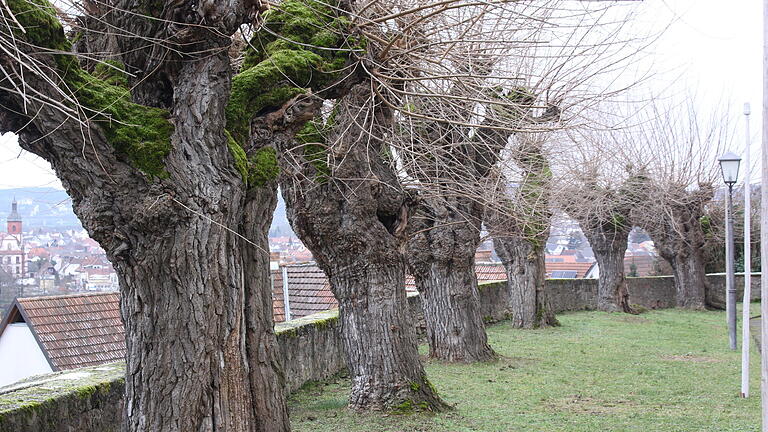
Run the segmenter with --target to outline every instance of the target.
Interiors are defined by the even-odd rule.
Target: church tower
[[[7,233],[16,236],[20,236],[22,232],[22,220],[18,212],[16,199],[13,200],[12,206],[12,210],[7,219]]]

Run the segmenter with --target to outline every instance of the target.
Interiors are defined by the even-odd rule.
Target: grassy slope
[[[455,411],[442,414],[383,415],[379,413],[355,414],[345,410],[348,381],[343,379],[305,387],[289,401],[294,432],[419,431],[643,431],[759,431],[759,398],[742,399],[738,397],[740,382],[740,352],[728,351],[724,312],[651,311],[638,317],[589,311],[558,316],[562,324],[560,328],[530,331],[515,330],[506,324],[493,325],[488,331],[490,343],[502,357],[497,362],[475,365],[451,365],[427,362],[428,375],[446,401],[457,406]],[[759,357],[755,353],[752,357],[752,392],[759,396]]]

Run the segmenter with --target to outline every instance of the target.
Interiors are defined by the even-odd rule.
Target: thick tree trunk
[[[597,306],[598,310],[609,312],[620,312],[633,313],[634,311],[630,305],[629,300],[629,295],[624,270],[624,256],[626,249],[626,244],[623,249],[619,248],[608,250],[604,250],[599,252],[595,251],[595,255],[599,269],[598,291]]]
[[[523,238],[510,236],[498,236],[493,239],[495,251],[501,260],[506,270],[509,298],[507,303],[513,326],[519,328],[536,328],[559,325],[553,311],[546,287],[545,260],[543,245],[537,244]]]
[[[672,267],[675,281],[678,307],[697,310],[703,309],[708,305],[704,253],[705,237],[701,222],[704,211],[704,204],[712,199],[713,193],[712,186],[701,185],[698,190],[688,191],[681,189],[671,189],[664,201],[657,204],[662,207],[650,210],[662,216],[660,221],[657,215],[639,215],[639,219],[645,216],[644,228],[649,232],[660,255],[669,262]],[[716,307],[721,305],[712,304]]]
[[[428,203],[421,203],[414,215],[410,217],[409,234],[406,251],[406,260],[421,297],[430,350],[430,357],[445,361],[458,362],[486,361],[494,358],[494,353],[488,344],[479,305],[474,258],[480,239],[480,220],[478,216],[483,211],[467,199],[459,198],[454,200],[456,205],[450,208],[442,201],[432,200]],[[475,216],[474,224],[466,220]]]
[[[249,360],[250,370],[249,382],[254,409],[257,414],[254,426],[257,431],[290,431],[288,411],[286,403],[284,367],[279,363],[277,342],[274,331],[272,293],[270,279],[270,259],[268,234],[277,200],[276,181],[262,187],[251,188],[246,194],[246,204],[242,231],[250,241],[247,245],[241,242],[244,252],[246,290],[245,295],[245,309],[252,312],[245,315],[245,325],[248,330],[244,348]]]
[[[628,239],[628,230],[616,230],[590,227],[582,224],[583,230],[593,250],[599,269],[597,308],[601,311],[635,313],[629,302],[629,296],[624,269],[624,260]]]
[[[487,342],[487,338],[479,308],[477,283],[474,262],[462,268],[449,267],[438,263],[433,263],[426,278],[416,277],[416,285],[422,297],[422,304],[430,350],[430,357],[445,361],[456,362],[465,362],[486,361],[494,358],[494,353]]]
[[[144,236],[141,230],[133,230],[136,244],[132,259],[115,261],[123,283],[122,311],[126,326],[127,344],[126,409],[124,419],[126,430],[201,431],[287,431],[289,427],[274,351],[276,341],[272,329],[271,310],[266,306],[269,293],[268,260],[264,251],[271,210],[275,206],[274,188],[252,193],[248,205],[250,213],[244,220],[245,202],[239,177],[235,170],[212,173],[211,166],[225,165],[214,159],[232,157],[226,152],[212,152],[210,148],[223,148],[224,101],[217,95],[229,92],[229,61],[225,54],[185,63],[180,72],[181,84],[176,87],[174,109],[176,128],[171,140],[173,148],[166,160],[167,169],[176,182],[176,200],[196,213],[179,221],[169,219],[155,228],[155,235]],[[237,235],[244,223],[253,243],[246,243]],[[207,159],[190,164],[191,156]],[[262,249],[255,251],[253,242]]]
[[[665,255],[664,257],[671,264],[673,271],[676,290],[676,299],[677,307],[698,310],[705,309],[708,304],[706,296],[707,288],[707,283],[703,257],[696,251],[686,251],[673,255]]]
[[[74,208],[88,232],[104,248],[117,271],[121,287],[121,311],[126,329],[126,395],[122,429],[126,431],[288,431],[287,412],[274,357],[271,311],[264,306],[270,291],[265,257],[245,262],[252,246],[238,235],[244,224],[254,224],[252,242],[264,246],[270,218],[266,211],[274,206],[274,188],[248,200],[248,208],[265,210],[244,220],[245,188],[226,143],[224,111],[231,78],[227,53],[214,43],[202,58],[189,58],[177,64],[178,81],[173,93],[169,155],[160,158],[163,174],[153,177],[145,175],[107,139],[106,122],[77,123],[61,107],[27,99],[9,90],[0,90],[0,129],[18,133],[22,147],[49,160],[73,200]],[[61,63],[42,50],[33,53],[51,76],[30,73],[20,74],[16,60],[0,54],[0,61],[16,82],[0,84],[3,89],[27,87],[57,100],[60,91],[71,91],[54,72]],[[39,13],[18,13],[28,29],[47,28],[57,50],[64,46],[63,31]],[[156,111],[117,100],[113,102],[135,113]],[[144,123],[118,137],[130,141],[132,133],[155,127]],[[90,82],[84,92],[119,91]],[[66,63],[70,73],[78,73],[76,63]],[[27,7],[24,2],[14,2],[14,7]],[[227,38],[213,37],[226,46]],[[261,271],[246,274],[257,266]],[[139,154],[150,159],[154,154]]]
[[[391,121],[391,112],[383,107],[374,107],[370,82],[353,87],[350,95],[337,104],[333,128],[317,142],[289,146],[280,141],[281,189],[286,202],[287,214],[294,230],[325,272],[340,306],[342,336],[352,383],[349,406],[354,409],[408,410],[413,409],[438,410],[445,407],[428,381],[418,356],[414,326],[408,312],[404,287],[405,264],[401,250],[407,215],[406,195],[400,187],[392,169],[382,161],[379,138]]]
[[[349,399],[350,406],[356,409],[388,409],[405,410],[422,408],[429,410],[442,406],[442,402],[437,398],[418,360],[418,352],[415,342],[415,330],[408,312],[404,282],[405,266],[401,261],[389,264],[361,266],[341,272],[333,272],[330,280],[340,304],[340,315],[342,326],[342,337],[352,378],[352,387]]]

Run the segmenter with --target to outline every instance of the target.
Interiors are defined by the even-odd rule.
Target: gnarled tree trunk
[[[584,224],[583,229],[593,251],[599,268],[597,308],[602,311],[613,312],[625,312],[630,313],[634,312],[629,302],[629,294],[624,269],[624,258],[627,247],[628,237],[628,231],[624,229],[613,230],[609,228],[598,228]]]
[[[178,44],[178,57],[168,53],[151,57],[158,69],[141,70],[148,85],[133,100],[145,101],[148,106],[132,103],[129,88],[83,71],[73,57],[18,43],[29,62],[22,66],[16,57],[0,55],[0,63],[9,73],[0,84],[0,128],[19,134],[21,146],[49,161],[72,198],[74,208],[88,232],[104,248],[119,277],[121,288],[121,311],[126,329],[126,395],[122,429],[128,431],[288,431],[289,426],[281,376],[277,366],[271,313],[266,232],[274,206],[275,186],[268,182],[247,188],[225,130],[225,115],[232,75],[227,50],[230,35],[252,10],[243,2],[219,2],[204,10],[191,2],[178,2],[163,10],[163,24],[147,26],[128,9],[120,10],[131,17],[122,22],[136,44],[147,44],[139,35]],[[17,38],[64,53],[70,48],[62,29],[44,2],[11,1],[11,10],[28,32],[14,31]],[[79,99],[82,107],[54,103],[65,96]],[[34,89],[39,98],[31,99],[13,89]],[[265,144],[255,141],[246,146],[248,154]],[[45,68],[30,67],[32,57]],[[153,81],[155,71],[162,71],[163,78]],[[213,32],[200,21],[217,29]]]
[[[491,360],[495,355],[488,344],[483,322],[479,307],[477,280],[475,270],[475,252],[480,241],[479,218],[468,222],[463,216],[482,214],[482,207],[465,198],[457,198],[450,203],[433,201],[426,206],[420,204],[412,216],[406,258],[421,298],[430,349],[430,357],[446,361],[458,361],[467,362]],[[447,207],[452,203],[461,209]]]
[[[707,185],[701,185],[698,190],[673,189],[666,191],[666,195],[650,209],[643,209],[643,214],[638,214],[636,219],[644,221],[643,226],[650,235],[659,254],[671,264],[675,280],[677,307],[690,309],[703,309],[708,305],[716,307],[720,306],[707,300],[707,285],[703,252],[705,237],[700,218],[704,215],[704,206],[713,196],[713,189]]]
[[[660,246],[661,256],[669,262],[673,270],[676,290],[676,301],[677,307],[689,309],[703,309],[711,303],[707,297],[707,290],[708,284],[704,267],[704,261],[701,250],[697,249],[685,249],[683,248],[673,251],[669,246]],[[712,304],[712,306],[718,307],[723,305]]]
[[[559,325],[555,317],[546,287],[545,260],[544,247],[542,243],[538,243],[521,237],[506,235],[504,236],[494,236],[493,241],[495,250],[505,268],[507,275],[508,297],[508,309],[513,326],[519,328],[535,328]]]
[[[330,126],[327,134],[313,134],[314,140],[291,146],[281,143],[281,187],[291,225],[328,277],[340,307],[341,331],[352,382],[349,407],[359,410],[369,409],[398,410],[415,409],[438,410],[445,407],[428,381],[418,356],[414,326],[408,312],[404,287],[405,264],[401,250],[408,211],[407,196],[401,188],[391,168],[381,159],[382,145],[378,138],[391,126],[392,114],[387,108],[375,105],[370,82],[365,82],[354,87],[349,95],[336,105],[333,120],[335,127]]]
[[[549,233],[550,220],[552,215],[549,205],[552,173],[542,147],[543,143],[534,136],[517,134],[518,146],[513,155],[514,160],[523,172],[523,180],[513,189],[514,198],[508,198],[508,191],[503,178],[498,183],[498,194],[501,204],[496,208],[488,208],[486,222],[493,238],[494,248],[505,267],[507,274],[509,312],[514,326],[520,328],[535,328],[559,325],[551,305],[546,287],[545,248]]]

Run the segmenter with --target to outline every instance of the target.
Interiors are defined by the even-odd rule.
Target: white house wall
[[[10,384],[33,375],[52,372],[52,369],[35,339],[30,329],[26,323],[12,323],[7,326],[0,339],[0,387]]]

